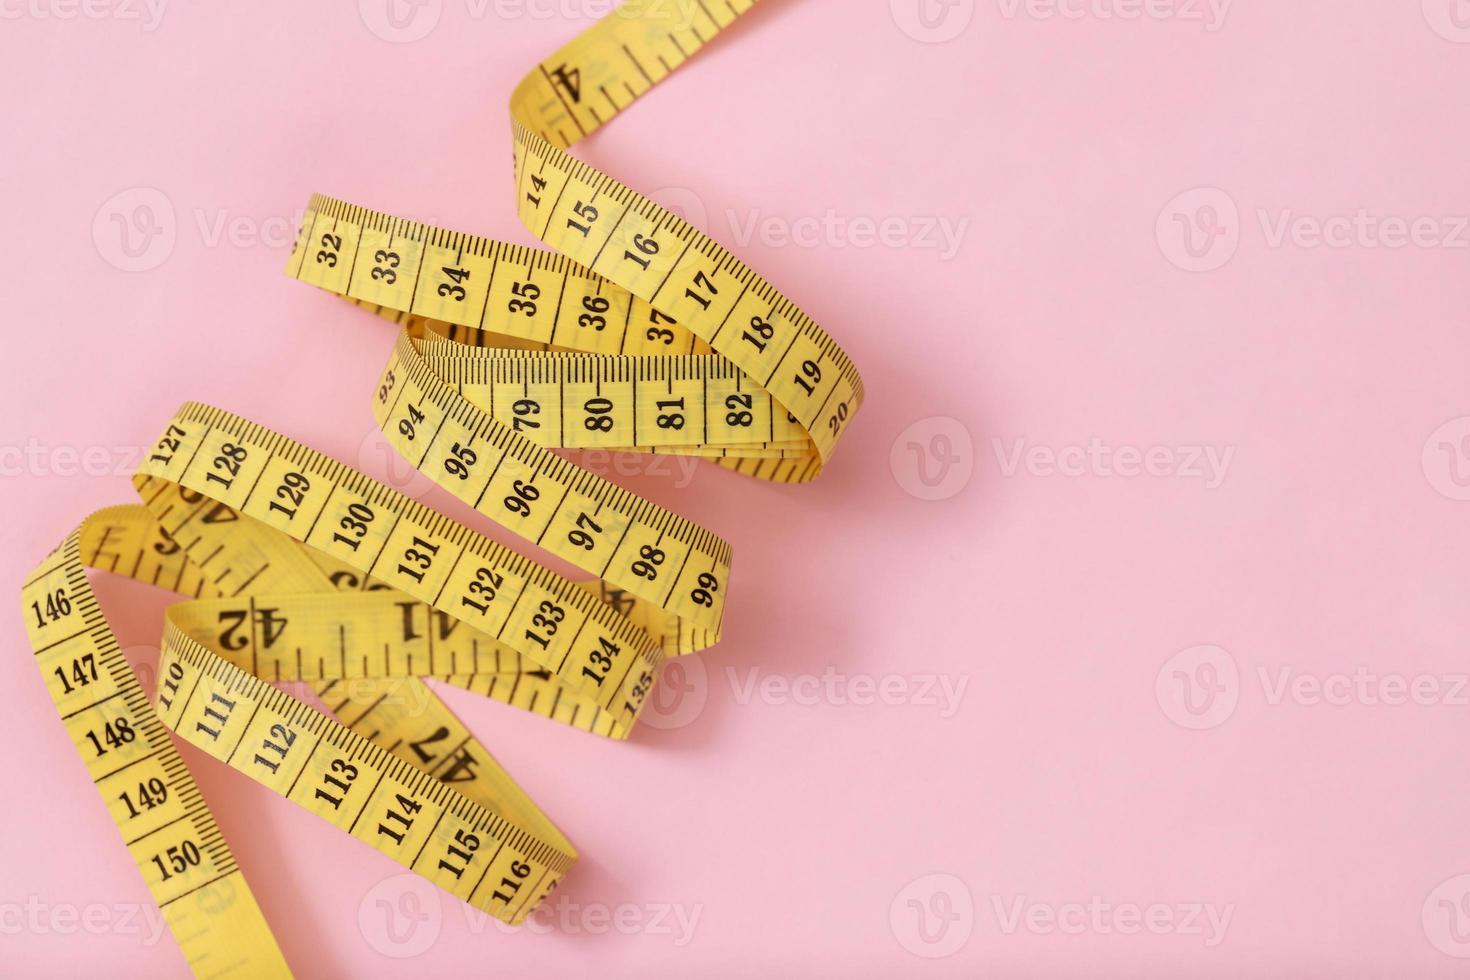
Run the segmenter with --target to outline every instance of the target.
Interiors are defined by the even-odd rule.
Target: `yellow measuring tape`
[[[421,678],[432,677],[609,738],[628,737],[665,657],[701,650],[718,639],[730,572],[730,546],[711,533],[578,467],[549,449],[589,447],[697,455],[760,479],[797,483],[815,478],[862,401],[862,383],[843,351],[790,301],[697,229],[564,152],[666,76],[756,1],[709,0],[692,23],[672,24],[655,4],[620,7],[523,79],[511,99],[519,217],[553,252],[438,229],[316,195],[311,201],[287,273],[399,322],[403,329],[373,396],[374,414],[391,444],[431,479],[490,519],[595,577],[574,583],[307,447],[219,409],[186,403],[133,479],[143,503],[106,509],[87,518],[31,575],[21,598],[38,665],[70,735],[196,975],[289,975],[277,945],[168,732],[317,814],[464,901],[512,924],[523,920],[569,870],[577,852]],[[90,565],[190,596],[167,611],[156,690],[151,703],[119,649],[84,572]],[[280,680],[308,683],[331,716],[272,686]]]

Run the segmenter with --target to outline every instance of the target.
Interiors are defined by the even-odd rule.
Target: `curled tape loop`
[[[94,513],[40,564],[23,588],[22,606],[40,670],[67,730],[196,975],[289,976],[289,970],[226,843],[169,737],[170,732],[335,825],[464,901],[510,923],[522,922],[576,861],[576,850],[423,680],[431,677],[602,736],[628,737],[664,660],[717,642],[730,578],[730,545],[709,531],[575,466],[552,449],[589,448],[697,456],[762,480],[803,483],[818,475],[863,399],[862,382],[845,353],[795,305],[698,229],[565,152],[682,64],[756,0],[700,3],[693,19],[665,17],[665,5],[625,4],[523,79],[511,99],[518,215],[550,252],[440,229],[314,195],[288,264],[288,273],[400,323],[403,328],[373,396],[374,414],[389,442],[427,476],[480,513],[593,576],[575,583],[305,446],[212,406],[185,404],[133,479],[142,502]],[[84,573],[91,566],[183,593],[167,614],[156,688],[151,702],[121,652]],[[325,711],[274,686],[285,680],[307,685]]]

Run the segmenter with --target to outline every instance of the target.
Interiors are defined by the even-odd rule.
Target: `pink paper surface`
[[[708,467],[599,461],[603,472],[727,537],[736,554],[725,641],[670,670],[649,724],[628,744],[613,744],[460,692],[451,703],[585,855],[534,925],[511,934],[245,778],[183,749],[299,976],[723,977],[1464,976],[1470,951],[1470,657],[1470,373],[1466,92],[1470,90],[1470,5],[1461,0],[864,0],[771,0],[576,153],[689,217],[776,283],[842,342],[864,374],[869,398],[826,474],[812,487],[769,487]],[[131,0],[3,0],[0,263],[7,364],[0,414],[5,592],[91,508],[136,500],[126,474],[181,401],[198,398],[245,415],[391,481],[484,531],[489,523],[418,482],[374,440],[368,400],[395,328],[281,275],[297,215],[311,191],[485,235],[529,243],[513,212],[506,98],[522,73],[608,8],[595,0],[447,0],[224,4]],[[0,815],[0,972],[14,976],[174,977],[188,971],[65,737],[14,617],[0,671],[6,801]],[[167,595],[101,575],[98,587],[124,645],[150,670]]]

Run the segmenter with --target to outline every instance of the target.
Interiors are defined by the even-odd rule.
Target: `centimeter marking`
[[[259,772],[250,773],[247,761],[236,762],[236,752],[262,710],[281,718],[289,730],[303,729],[315,739],[300,761],[296,775],[283,793],[278,785],[271,787],[289,798],[318,751],[324,749],[372,771],[379,781],[390,780],[405,788],[417,802],[431,804],[460,820],[475,832],[489,834],[529,859],[560,875],[570,867],[574,858],[459,793],[430,774],[253,675],[214,655],[180,630],[168,629],[165,634],[166,657],[160,662],[160,675],[168,673],[172,664],[182,665],[185,679],[193,672],[191,693],[174,707],[164,707],[164,723],[186,740],[217,756],[220,749],[219,741],[202,732],[199,724],[189,725],[191,703],[206,684],[210,694],[226,694],[252,704],[251,718],[239,727],[233,749],[223,762],[266,782]],[[348,815],[354,826],[369,809],[371,793]],[[416,852],[410,860],[378,847],[413,870],[423,851]],[[232,708],[228,717],[233,721],[240,709]],[[221,733],[229,722],[219,722]]]
[[[611,198],[621,208],[601,243],[590,236],[575,239],[562,228],[560,235],[541,234],[548,245],[607,278],[655,308],[673,316],[714,349],[732,360],[778,398],[811,431],[828,399],[815,397],[820,391],[834,392],[846,385],[848,399],[862,400],[862,381],[847,355],[808,315],[717,242],[663,208],[516,124],[518,165],[556,175],[563,187],[574,183]],[[629,216],[638,218],[649,234],[666,233],[683,247],[660,278],[628,273],[628,265],[605,251]],[[795,351],[836,367],[829,380],[808,391],[777,376]],[[793,329],[763,343],[743,342],[744,332],[724,338],[732,324],[743,329],[745,317],[734,315],[737,309],[784,321]],[[742,287],[733,304],[717,306],[710,296],[708,306],[693,298],[701,272],[709,279],[722,272]],[[534,215],[540,207],[523,196],[518,202],[524,222],[535,232]],[[814,431],[819,450],[825,458],[834,442]],[[636,232],[626,231],[624,239],[636,242]]]
[[[750,386],[748,376],[720,357],[632,357],[563,352],[502,351],[447,342],[432,335],[419,342],[421,355],[435,376],[501,423],[545,447],[622,449],[646,447],[666,451],[681,446],[707,454],[772,452],[795,457],[806,456],[808,437],[764,389]]]
[[[143,488],[151,477],[189,488],[347,564],[482,631],[557,674],[561,681],[628,723],[637,716],[647,691],[626,698],[630,688],[644,689],[643,676],[655,672],[663,656],[660,642],[594,596],[540,565],[481,536],[385,486],[280,435],[217,409],[191,403],[182,409],[160,443],[160,452],[146,461],[135,480]],[[196,555],[211,545],[207,523],[193,541],[180,541],[197,562],[211,561],[218,548],[201,558]],[[618,671],[587,673],[584,661],[570,659],[575,647],[591,664],[608,654]],[[282,511],[279,487],[304,484],[300,501]],[[242,531],[219,525],[214,534],[238,538]],[[393,562],[413,555],[413,565]]]
[[[290,976],[285,963],[214,819],[100,611],[84,570],[82,551],[85,523],[48,557],[22,590],[22,610],[40,671],[59,714],[142,876],[178,938],[190,966],[201,976],[211,971],[223,952],[239,942],[237,964],[253,976]]]
[[[728,544],[704,529],[540,447],[501,424],[433,376],[407,334],[400,335],[373,408],[390,444],[440,485],[484,514],[552,553],[698,626],[719,628],[731,557]],[[553,508],[533,507],[524,490],[537,485],[535,501],[546,496],[542,486],[551,486],[557,501]],[[463,449],[481,445],[492,447],[489,458],[481,459],[482,449],[467,463]],[[453,458],[467,475],[458,481],[443,476]],[[673,565],[676,557],[684,570],[670,578],[659,569]],[[577,531],[590,536],[591,549],[574,541]],[[645,549],[655,549],[665,557],[654,563]],[[524,510],[511,500],[514,495],[526,502]],[[421,440],[418,425],[433,433]]]
[[[765,390],[812,437],[810,450],[819,468],[862,401],[862,381],[846,355],[810,318],[711,239],[604,175],[596,176],[629,198],[593,255],[575,255],[590,261],[593,271],[561,255],[438,229],[316,195],[312,200],[287,273],[355,301],[432,321],[467,326],[523,339],[597,353],[629,351],[634,324],[651,324],[650,335],[666,330],[671,343],[678,337],[673,328],[690,331],[747,375],[749,388]],[[705,262],[664,263],[655,288],[637,276],[608,277],[601,251],[632,214],[648,229],[662,229],[684,246],[678,254],[704,257]],[[687,357],[686,378],[725,378],[730,369],[715,358]],[[570,253],[593,251],[594,240],[580,246],[564,236],[549,243]],[[578,319],[593,316],[613,329],[579,329]],[[581,296],[581,303],[545,302],[550,296]],[[647,343],[631,343],[635,355],[659,351]],[[565,160],[590,174],[597,173],[563,153]],[[685,290],[680,296],[662,297],[669,286]],[[699,293],[714,286],[717,296]]]

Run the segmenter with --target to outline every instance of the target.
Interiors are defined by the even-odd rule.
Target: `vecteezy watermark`
[[[742,669],[726,666],[723,674],[732,701],[741,707],[756,703],[772,706],[812,706],[910,708],[934,710],[942,720],[952,718],[959,712],[969,684],[969,676],[925,673],[880,675],[842,672],[830,665],[819,673],[783,674],[768,672],[755,667]],[[708,670],[698,657],[682,657],[668,660],[640,715],[640,721],[656,729],[677,729],[689,725],[701,716],[712,694]]]
[[[1413,216],[1381,215],[1361,207],[1350,213],[1320,216],[1299,214],[1290,208],[1273,212],[1257,208],[1256,215],[1267,246],[1275,250],[1290,245],[1302,249],[1328,248],[1339,249],[1397,250],[1409,247],[1421,249],[1470,249],[1470,216]]]
[[[959,37],[971,23],[975,10],[975,0],[889,0],[890,13],[895,24],[906,36],[923,43],[943,43]]]
[[[703,911],[703,904],[673,903],[580,903],[563,894],[545,900],[518,926],[512,926],[467,904],[453,900],[448,904],[461,910],[466,931],[477,936],[489,928],[505,935],[560,933],[566,935],[640,935],[656,937],[680,949],[692,942]],[[436,944],[445,925],[445,903],[439,890],[418,874],[402,873],[382,880],[367,891],[359,905],[359,929],[370,947],[389,958],[404,959],[420,956]]]
[[[553,20],[590,23],[611,16],[639,18],[684,30],[693,26],[699,14],[699,0],[462,0],[465,18],[471,21],[548,21]],[[375,36],[392,43],[409,43],[424,39],[438,27],[444,11],[445,0],[358,0],[359,15],[363,23]]]
[[[420,955],[435,944],[442,928],[443,906],[439,890],[425,879],[414,873],[402,873],[383,880],[369,890],[359,904],[358,922],[361,933],[369,946],[382,955],[394,958],[410,958]]]
[[[102,258],[119,270],[130,272],[148,271],[159,266],[172,255],[177,235],[177,224],[172,202],[162,191],[151,187],[133,187],[119,192],[103,202],[94,215],[92,232],[94,244]]]
[[[764,246],[832,249],[881,247],[894,250],[936,251],[941,261],[949,261],[958,253],[971,220],[967,217],[955,219],[937,215],[909,216],[846,216],[829,207],[822,214],[791,217],[767,214],[757,208],[743,212],[727,209],[725,216],[737,245],[744,247],[755,241]]]
[[[643,477],[667,480],[674,490],[684,490],[692,484],[700,464],[700,457],[675,454],[657,454],[595,449],[576,450],[569,458],[580,467],[597,476],[620,479]],[[411,499],[423,499],[435,485],[434,481],[398,453],[380,429],[374,427],[360,441],[357,456],[357,467]]]
[[[1323,673],[1301,670],[1289,665],[1256,665],[1250,675],[1256,681],[1263,706],[1396,708],[1401,707],[1470,707],[1470,674],[1459,672],[1421,672],[1409,674],[1391,671],[1378,671],[1364,665]],[[1166,717],[1182,727],[1198,730],[1218,727],[1230,718],[1240,701],[1244,687],[1238,663],[1229,652],[1215,645],[1199,645],[1183,650],[1168,659],[1155,677],[1155,698]]]
[[[138,936],[143,946],[155,946],[167,931],[167,925],[159,908],[154,904],[92,902],[84,904],[48,902],[33,895],[22,901],[0,901],[0,936],[35,935],[73,936],[77,934]]]
[[[1421,924],[1425,935],[1432,946],[1446,955],[1457,958],[1470,958],[1470,873],[1461,873],[1442,881],[1427,894],[1421,909]]]
[[[801,674],[790,676],[748,668],[743,674],[734,667],[724,668],[735,702],[744,706],[756,701],[766,705],[829,706],[907,706],[938,709],[939,718],[950,719],[957,713],[966,691],[969,679],[968,675],[920,674],[846,674],[829,665],[821,674]]]
[[[1008,445],[1000,438],[992,438],[993,452],[1001,475],[1011,479],[1024,470],[1030,476],[1041,478],[1060,476],[1071,478],[1091,477],[1132,479],[1146,476],[1161,479],[1200,480],[1206,489],[1215,490],[1223,484],[1235,453],[1235,446],[1185,445],[1111,446],[1095,436],[1086,443],[1061,446],[1031,445],[1021,436]]]
[[[1209,949],[1224,942],[1236,908],[1234,903],[1187,901],[1117,901],[1093,894],[1084,900],[1045,902],[1020,894],[991,894],[987,902],[997,934],[1133,936],[1141,934],[1194,937]],[[941,958],[953,955],[965,946],[976,928],[978,914],[968,883],[952,874],[935,873],[921,877],[902,887],[889,905],[890,928],[901,947],[923,958]]]
[[[1435,33],[1447,40],[1463,44],[1470,43],[1470,0],[1421,0],[1421,7],[1425,20]]]
[[[889,907],[889,924],[894,937],[905,950],[921,958],[936,959],[951,956],[965,946],[973,933],[975,922],[974,902],[968,884],[953,874],[936,873],[922,876],[903,887],[894,897]]]
[[[639,717],[640,723],[662,731],[682,728],[696,720],[702,713],[708,701],[709,693],[708,671],[699,656],[683,656],[666,659],[658,679],[645,701]]]
[[[1169,201],[1157,216],[1155,232],[1159,246],[1166,258],[1181,269],[1193,272],[1207,272],[1223,267],[1234,255],[1239,246],[1240,228],[1238,209],[1233,199],[1221,189],[1210,187],[1200,187],[1183,192]]]
[[[393,43],[409,43],[423,39],[437,27],[442,14],[443,5],[442,0],[358,0],[359,17],[364,25],[377,37]]]
[[[1267,705],[1276,706],[1288,703],[1304,707],[1322,705],[1380,707],[1416,706],[1423,707],[1444,706],[1461,707],[1470,706],[1470,673],[1419,673],[1410,675],[1394,672],[1380,673],[1359,665],[1351,670],[1323,674],[1299,672],[1290,665],[1272,669],[1259,665],[1255,671]]]
[[[1470,249],[1470,215],[1401,215],[1380,213],[1360,206],[1344,212],[1325,214],[1302,214],[1291,208],[1254,209],[1262,243],[1269,249],[1397,250]],[[1218,187],[1199,187],[1175,196],[1161,211],[1156,220],[1156,237],[1163,255],[1176,266],[1190,272],[1209,272],[1225,266],[1235,255],[1242,244],[1242,224],[1239,207],[1232,196]]]
[[[668,480],[674,490],[683,490],[690,486],[699,468],[700,458],[693,455],[644,453],[598,449],[582,449],[572,456],[573,461],[582,468],[599,476],[620,478],[647,477]]]
[[[996,0],[1002,16],[1007,21],[1022,18],[1041,21],[1060,20],[1138,21],[1143,20],[1200,23],[1206,32],[1217,32],[1223,25],[1234,0]]]
[[[1178,652],[1167,660],[1158,671],[1155,681],[1156,700],[1166,717],[1182,727],[1195,730],[1214,728],[1225,722],[1234,712],[1239,700],[1240,688],[1238,667],[1232,655],[1221,647],[1210,645],[1198,645]]]
[[[413,499],[420,499],[429,493],[435,484],[429,476],[415,467],[395,450],[380,428],[373,427],[365,435],[359,445],[357,456],[357,469],[388,485],[401,494]]]
[[[349,677],[335,680],[319,694],[309,681],[289,680],[278,682],[281,688],[301,700],[319,701],[335,714],[360,716],[371,709],[381,712],[386,709],[396,718],[419,718],[436,703],[433,691],[416,677],[402,677],[393,679]],[[356,573],[338,572],[332,576],[333,581],[351,587],[357,587]],[[460,753],[457,759],[473,761],[466,753]],[[407,619],[412,605],[405,604],[403,608]],[[422,624],[416,624],[413,629],[422,628]]]
[[[1084,901],[1040,902],[1021,895],[1009,896],[991,895],[990,903],[999,932],[1008,936],[1023,932],[1038,935],[1110,935],[1133,936],[1146,932],[1152,935],[1198,937],[1208,949],[1217,946],[1224,940],[1236,908],[1234,903],[1219,904],[1211,902],[1116,902],[1094,895]]]
[[[646,194],[648,198],[691,225],[716,237],[730,237],[742,248],[754,243],[773,248],[869,249],[874,248],[931,252],[944,262],[958,255],[971,224],[970,217],[930,214],[856,214],[829,207],[817,213],[791,215],[770,213],[758,208],[727,208],[715,215],[725,223],[723,229],[710,226],[710,210],[696,190],[679,186],[666,186]],[[633,248],[632,231],[616,230],[611,245]]]
[[[101,204],[94,215],[92,230],[94,245],[103,259],[122,272],[142,272],[157,268],[170,258],[180,237],[180,223],[173,200],[159,188],[141,186],[128,188],[113,195]],[[287,251],[294,243],[296,229],[301,225],[305,212],[301,210],[289,215],[260,216],[235,213],[227,209],[194,207],[187,212],[191,220],[184,225],[204,248],[212,249],[224,247],[243,249],[262,247]]]
[[[67,445],[51,445],[43,443],[33,437],[22,444],[0,444],[0,478],[33,477],[103,477],[131,475],[141,461],[146,450],[139,446]]]
[[[24,19],[69,21],[79,19],[94,21],[114,21],[139,24],[144,32],[153,32],[159,27],[170,0],[0,0],[0,20],[15,21]]]
[[[676,948],[683,948],[693,941],[704,907],[702,903],[621,903],[614,905],[578,902],[565,895],[557,895],[542,902],[519,927],[514,927],[464,904],[468,932],[478,934],[488,926],[500,933],[542,935],[552,933],[599,936],[609,934],[651,936],[667,942]]]
[[[276,249],[289,249],[293,245],[296,232],[302,225],[305,215],[304,208],[290,215],[268,215],[264,217],[233,213],[225,209],[193,208],[191,212],[199,240],[204,247],[213,249],[223,246],[243,249],[261,247]]]
[[[1462,501],[1470,500],[1470,416],[1462,416],[1446,422],[1431,433],[1423,446],[1421,464],[1425,478],[1434,490],[1451,500]]]
[[[898,486],[920,500],[937,501],[954,497],[968,485],[973,473],[975,457],[972,437],[967,427],[957,419],[945,416],[933,416],[916,421],[899,433],[891,447],[890,467]]]

